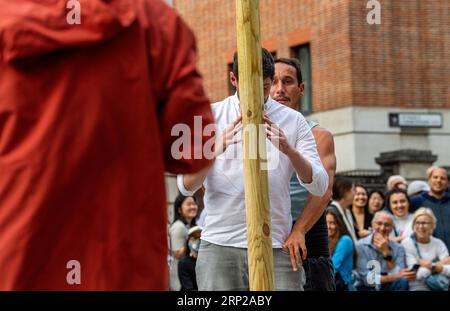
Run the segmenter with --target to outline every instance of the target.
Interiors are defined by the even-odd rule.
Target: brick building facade
[[[307,100],[301,100],[302,112],[331,131],[335,137],[338,173],[375,183],[386,178],[382,171],[404,174],[409,180],[425,178],[425,168],[432,164],[450,167],[450,0],[377,0],[381,5],[381,23],[372,25],[367,22],[367,16],[372,8],[367,8],[369,0],[260,0],[261,37],[262,45],[279,57],[298,57],[302,62],[306,77]],[[172,4],[180,13],[195,32],[199,53],[199,67],[204,78],[206,91],[212,102],[221,100],[230,94],[228,78],[229,67],[236,45],[235,1],[221,0],[171,0]],[[442,119],[439,127],[399,127],[389,125],[389,113],[435,113]],[[379,166],[389,162],[387,169]]]
[[[310,73],[306,83],[311,85],[310,116],[335,134],[338,172],[348,172],[380,169],[374,159],[384,152],[407,149],[431,150],[437,157],[436,164],[448,166],[450,162],[450,146],[442,148],[442,141],[450,141],[450,97],[449,93],[450,77],[450,2],[446,0],[423,1],[419,0],[379,0],[381,7],[381,24],[369,25],[366,18],[371,9],[366,7],[369,1],[363,0],[260,0],[262,45],[279,57],[298,57],[300,48],[308,49]],[[173,4],[193,29],[197,38],[199,54],[199,66],[205,80],[205,88],[212,101],[218,101],[229,95],[228,66],[236,47],[235,1],[211,0],[174,0]],[[388,114],[393,112],[436,112],[442,116],[442,128],[402,128],[389,126]]]

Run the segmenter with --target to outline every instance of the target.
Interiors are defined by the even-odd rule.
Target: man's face
[[[428,182],[432,193],[435,193],[440,195],[444,193],[447,189],[449,185],[448,176],[446,170],[442,168],[437,168],[432,171],[432,172],[429,178]]]
[[[267,78],[263,79],[263,87],[264,99],[264,103],[266,102],[269,96],[271,88],[273,81],[271,78]],[[236,87],[238,97],[239,99],[239,84],[238,80],[232,71],[231,73],[230,71],[230,81],[233,86]]]
[[[297,77],[297,73],[295,67],[282,63],[275,63],[275,75],[273,84],[270,91],[270,94],[272,98],[280,103],[289,107],[298,111],[299,107],[300,100],[304,93],[304,83],[299,84]]]
[[[374,231],[380,234],[385,237],[388,237],[391,232],[393,228],[392,220],[391,219],[388,215],[382,214],[378,214],[376,218],[372,221],[372,226]]]

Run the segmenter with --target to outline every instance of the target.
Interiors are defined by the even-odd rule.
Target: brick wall
[[[366,21],[367,10],[365,0],[260,0],[262,42],[264,47],[277,52],[278,57],[290,57],[290,48],[309,41],[311,50],[312,72],[313,111],[318,112],[352,105],[367,106],[394,106],[418,108],[450,108],[449,82],[450,68],[450,0],[380,0],[382,8],[381,25],[368,25]],[[228,95],[228,77],[227,66],[236,47],[235,1],[221,0],[175,0],[174,5],[196,33],[199,52],[199,66],[205,80],[205,88],[212,101],[219,101]]]
[[[353,87],[353,101],[354,105],[379,106],[395,106],[411,108],[450,108],[449,86],[450,82],[450,1],[444,0],[423,1],[419,0],[389,1],[381,0],[382,8],[381,25],[368,25],[365,21],[367,9],[359,3],[365,1],[351,1],[350,13],[351,17],[350,35],[351,43]]]

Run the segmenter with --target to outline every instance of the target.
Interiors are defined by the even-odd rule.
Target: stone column
[[[431,151],[411,149],[400,150],[380,153],[380,156],[375,159],[376,163],[380,165],[382,170],[382,174],[385,179],[392,175],[401,175],[409,182],[415,180],[427,180],[426,172],[427,168],[431,166],[437,160],[437,156],[433,155]]]

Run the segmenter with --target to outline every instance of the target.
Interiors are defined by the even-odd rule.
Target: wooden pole
[[[238,68],[240,105],[244,128],[243,133],[244,163],[245,197],[248,247],[249,283],[250,290],[255,291],[274,290],[273,262],[270,209],[268,193],[268,181],[267,170],[261,170],[261,158],[266,159],[266,146],[265,131],[263,126],[258,126],[262,123],[264,97],[263,90],[262,67],[260,35],[259,0],[236,0]]]

